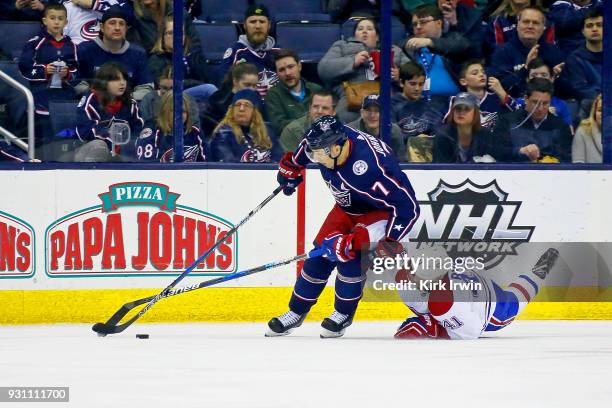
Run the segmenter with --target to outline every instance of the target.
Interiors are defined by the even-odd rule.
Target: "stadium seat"
[[[245,12],[248,6],[248,0],[201,0],[201,18],[209,22],[233,22],[231,21],[239,22],[243,21]]]
[[[307,62],[318,62],[325,54],[334,42],[340,39],[341,32],[339,24],[317,23],[284,23],[282,22],[276,25],[276,34],[279,47],[290,48],[297,52],[301,60]]]
[[[406,31],[405,27],[399,20],[394,18],[392,21],[391,29],[392,41],[393,44],[399,44],[406,36]],[[342,38],[346,40],[347,39],[353,36],[356,24],[358,23],[358,21],[352,20],[348,20],[342,24]]]
[[[320,0],[258,0],[257,3],[267,7],[275,22],[288,21],[331,22],[330,14],[324,13],[321,2]]]
[[[49,111],[52,129],[54,134],[56,134],[65,129],[73,129],[76,127],[77,119],[77,107],[78,101],[51,101],[49,104]]]
[[[225,51],[235,43],[238,37],[236,27],[233,23],[211,23],[195,22],[194,25],[196,31],[201,41],[203,54],[205,59],[211,61],[222,61]]]
[[[0,61],[0,69],[11,77],[16,80],[23,85],[29,88],[29,81],[22,76],[19,70],[18,66],[16,62],[6,61]]]
[[[37,22],[16,22],[2,21],[0,24],[0,38],[3,38],[0,42],[0,50],[5,54],[17,60],[21,54],[23,47],[29,39],[40,33],[42,25]]]
[[[63,130],[68,129],[74,130],[77,120],[77,108],[78,101],[51,101],[49,105],[50,120],[54,135]],[[63,139],[59,138],[52,142],[40,147],[37,151],[37,157],[41,158],[45,161],[50,161],[69,162],[74,160],[74,151],[85,143],[76,138]]]

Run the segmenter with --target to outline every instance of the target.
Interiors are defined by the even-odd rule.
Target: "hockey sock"
[[[347,277],[338,273],[335,283],[335,310],[341,313],[352,316],[355,312],[362,295],[363,282],[365,278],[359,277]]]
[[[518,309],[517,314],[521,312],[532,299],[538,294],[540,286],[544,281],[530,272],[518,276],[512,283],[510,283],[507,290],[513,293],[518,300]]]
[[[318,258],[311,258],[306,260],[302,271],[296,282],[289,304],[289,308],[296,313],[301,315],[309,312],[310,308],[316,303],[324,288],[335,265],[334,263],[320,257]]]

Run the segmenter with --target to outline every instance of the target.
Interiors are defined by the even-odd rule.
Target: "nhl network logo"
[[[523,202],[508,200],[508,194],[499,187],[496,179],[485,185],[479,185],[467,179],[458,185],[451,185],[440,179],[437,187],[428,193],[429,201],[420,202],[421,214],[409,234],[410,240],[421,242],[443,242],[450,257],[466,256],[484,257],[486,270],[498,265],[507,255],[516,255],[516,247],[524,242],[528,242],[534,231],[535,226],[515,226],[513,223]]]

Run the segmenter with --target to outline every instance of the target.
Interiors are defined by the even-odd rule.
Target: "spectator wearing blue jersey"
[[[265,125],[261,112],[262,102],[257,92],[251,89],[243,89],[235,94],[232,100],[232,104],[224,117],[214,131],[211,143],[211,161],[228,162],[264,163],[278,160],[281,153],[277,143],[273,143],[268,130]]]
[[[77,70],[77,51],[76,46],[69,37],[63,35],[63,31],[66,25],[67,12],[65,7],[61,4],[49,4],[45,10],[42,20],[44,28],[41,33],[28,41],[25,45],[19,60],[19,68],[22,74],[30,83],[30,88],[34,96],[36,112],[36,126],[37,144],[43,144],[51,141],[53,136],[48,118],[49,114],[49,101],[58,100],[68,100],[76,98],[70,82],[75,77]]]
[[[603,5],[601,0],[564,0],[560,1],[555,1],[550,7],[547,17],[554,24],[557,43],[562,53],[565,60],[571,53],[584,44],[584,40],[582,32],[584,18],[593,11],[602,12],[597,10]]]
[[[563,60],[561,52],[557,46],[546,42],[543,36],[546,22],[545,15],[540,9],[529,7],[519,12],[517,26],[517,35],[512,37],[509,42],[497,47],[491,59],[489,74],[499,79],[505,90],[513,97],[519,97],[524,93],[527,74],[527,67],[534,58],[540,57],[556,72],[561,70]]]
[[[492,133],[481,125],[479,108],[480,100],[473,94],[464,91],[453,98],[450,112],[445,120],[446,124],[437,129],[433,144],[433,163],[480,163],[495,162]]]
[[[603,18],[601,10],[593,10],[584,17],[582,33],[584,37],[585,42],[573,52],[571,53],[566,62],[563,78],[571,89],[571,93],[579,100],[593,100],[597,94],[601,93],[603,58]]]
[[[102,161],[109,160],[109,155],[120,156],[125,161],[136,159],[134,152],[134,141],[141,131],[144,125],[136,102],[131,96],[131,89],[127,78],[128,74],[123,65],[116,62],[110,62],[101,66],[97,72],[92,83],[92,92],[82,98],[78,106],[78,122],[76,126],[76,135],[79,139],[89,143],[75,151],[75,161]],[[93,150],[96,154],[91,154]]]
[[[139,161],[155,161],[165,163],[174,162],[173,105],[173,92],[165,92],[161,99],[161,105],[159,113],[156,117],[154,126],[144,128],[135,142],[136,155]],[[206,160],[205,149],[200,129],[195,123],[197,116],[197,112],[194,108],[193,100],[187,95],[183,93],[183,106],[182,110],[184,135],[183,137],[184,153],[184,162],[201,162]]]
[[[134,91],[133,96],[135,100],[140,100],[149,92],[153,90],[153,81],[146,63],[147,55],[143,48],[126,40],[127,29],[131,19],[122,8],[112,7],[101,16],[100,38],[80,43],[77,50],[79,58],[79,77],[86,81],[91,80],[98,69],[107,62],[116,62],[123,65],[128,75],[127,80]],[[90,85],[86,82],[81,82],[76,88],[77,93],[86,94]]]

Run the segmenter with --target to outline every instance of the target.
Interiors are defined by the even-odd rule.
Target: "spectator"
[[[173,106],[173,93],[170,91],[162,95],[160,112],[156,117],[156,126],[152,128],[145,127],[136,141],[136,155],[139,161],[157,161],[165,163],[174,162]],[[205,152],[200,129],[195,125],[194,121],[198,116],[197,112],[194,108],[194,103],[188,95],[183,94],[183,120],[184,134],[183,138],[184,148],[184,162],[200,162],[205,161]]]
[[[249,88],[257,91],[258,75],[258,71],[255,65],[248,63],[241,63],[232,67],[220,89],[211,95],[208,102],[208,109],[205,116],[205,128],[207,134],[211,134],[214,129],[225,115],[232,102],[234,96],[238,91]]]
[[[424,89],[426,99],[445,99],[459,92],[459,85],[457,75],[457,63],[465,58],[465,53],[470,47],[469,41],[459,33],[451,31],[443,35],[443,16],[440,10],[434,6],[422,6],[413,11],[412,24],[414,35],[406,41],[403,47],[413,60],[419,62],[425,70],[426,78]]]
[[[585,43],[572,52],[567,60],[564,75],[567,84],[570,86],[572,94],[579,100],[593,100],[595,96],[601,92],[603,57],[603,17],[600,10],[594,10],[585,16],[582,33],[585,39]]]
[[[577,130],[573,140],[572,149],[572,163],[602,163],[602,139],[601,135],[602,123],[602,98],[601,94],[595,98],[588,118],[583,120]]]
[[[74,43],[78,45],[82,42],[92,40],[99,37],[100,27],[100,20],[104,11],[112,7],[117,7],[123,10],[126,16],[133,17],[133,12],[132,3],[128,0],[72,0],[63,2],[66,8],[68,16],[68,23],[63,33],[70,37]]]
[[[464,36],[470,42],[470,47],[465,56],[478,57],[482,57],[482,45],[484,38],[484,28],[482,22],[482,12],[476,8],[467,6],[463,4],[459,4],[459,0],[437,0],[437,4],[443,16],[443,33],[455,32]]]
[[[127,79],[134,91],[133,98],[139,101],[149,92],[153,89],[153,82],[146,62],[147,54],[140,46],[126,42],[126,34],[129,22],[129,17],[122,8],[112,7],[103,13],[101,20],[100,38],[84,42],[78,46],[79,66],[79,76],[85,80],[90,80],[101,66],[108,62],[116,62],[123,65],[128,75]],[[90,88],[86,82],[81,82],[77,87],[77,93],[84,94]]]
[[[266,7],[257,5],[252,5],[246,10],[244,28],[246,34],[240,36],[237,42],[231,47],[226,50],[220,69],[222,74],[227,73],[231,67],[237,64],[245,62],[250,63],[256,66],[258,70],[258,91],[263,99],[266,95],[268,90],[277,82],[278,78],[275,71],[274,60],[274,55],[279,49],[275,47],[275,39],[269,35],[271,25],[268,11]]]
[[[380,107],[381,107],[378,94],[371,94],[364,98],[360,112],[360,118],[346,125],[376,137],[380,139]],[[392,124],[390,146],[400,161],[406,161],[406,148],[400,128],[396,124]]]
[[[565,60],[571,53],[584,44],[584,32],[583,21],[588,14],[595,12],[602,15],[599,9],[602,5],[601,0],[565,0],[561,1],[556,1],[552,4],[548,13],[549,20],[554,24],[557,43]]]
[[[283,130],[279,139],[280,144],[284,152],[294,151],[302,140],[305,134],[314,121],[325,115],[335,116],[336,114],[333,94],[326,90],[319,90],[313,92],[309,108],[308,113],[297,119],[289,123]]]
[[[470,60],[463,64],[460,74],[460,84],[464,87],[467,92],[477,97],[479,104],[479,109],[481,124],[484,128],[490,130],[494,127],[499,115],[506,112],[511,112],[517,108],[516,101],[507,94],[501,85],[498,79],[491,77],[487,77],[482,61],[478,60]],[[494,92],[488,92],[489,89]]]
[[[421,135],[433,135],[435,128],[441,123],[447,103],[443,100],[438,103],[426,100],[423,95],[423,90],[425,82],[425,73],[422,67],[416,63],[408,62],[401,66],[399,72],[400,83],[402,87],[402,93],[393,96],[391,101],[392,117],[392,121],[398,125],[403,134],[406,143],[410,138]]]
[[[207,83],[206,69],[206,65],[199,45],[192,43],[192,38],[188,35],[184,35],[183,40],[184,59],[183,57],[184,77],[183,86],[185,93],[192,97],[199,104],[205,104],[208,99],[217,89],[214,85]],[[152,50],[153,55],[149,59],[149,68],[154,78],[158,77],[165,67],[172,67],[173,61],[173,16],[167,16],[163,19],[164,25]]]
[[[528,82],[536,78],[542,78],[548,80],[554,85],[556,76],[552,71],[552,69],[539,57],[530,62],[527,68],[528,74],[527,82]],[[573,126],[573,120],[572,115],[568,107],[566,102],[553,95],[552,100],[551,98],[550,112],[551,113],[561,118],[567,124],[571,127]],[[525,101],[523,97],[517,98],[516,102],[520,108],[525,105]]]
[[[552,163],[565,162],[570,162],[571,156],[572,135],[569,126],[561,119],[549,113],[549,109],[553,92],[552,84],[548,80],[537,78],[529,82],[526,93],[525,107],[514,112],[504,115],[498,122],[494,131],[495,137],[499,146],[498,152],[495,157],[500,161]]]
[[[358,112],[360,105],[354,107],[355,111],[349,109],[343,83],[361,83],[367,81],[375,81],[378,77],[372,55],[378,53],[379,30],[373,19],[362,19],[355,27],[354,36],[346,40],[336,41],[327,52],[318,64],[318,73],[320,78],[334,87],[334,92],[340,97],[336,108],[337,114],[344,123],[350,122],[360,117]],[[398,47],[393,46],[393,62],[395,66],[399,66],[409,60]]]
[[[19,62],[19,68],[22,74],[30,83],[30,88],[34,96],[36,111],[36,125],[37,145],[46,144],[53,138],[49,118],[49,101],[74,99],[75,95],[72,87],[69,83],[77,72],[77,49],[69,37],[63,35],[63,31],[66,24],[67,12],[64,6],[60,4],[49,4],[45,9],[42,21],[44,28],[41,33],[28,41],[24,47]]]
[[[556,72],[560,72],[562,60],[561,52],[556,45],[547,43],[543,37],[545,25],[545,15],[540,9],[528,7],[518,13],[517,34],[509,42],[497,47],[492,57],[489,73],[500,80],[503,87],[509,94],[515,97],[521,96],[524,92],[527,75],[527,67],[534,58],[540,57]]]
[[[18,21],[40,21],[43,16],[43,12],[47,1],[45,0],[5,0],[1,3],[7,3],[2,5],[2,11],[8,13],[2,16],[7,16],[9,20]],[[7,4],[13,1],[14,5]]]
[[[211,150],[212,160],[222,162],[247,162],[252,163],[275,162],[280,158],[280,149],[273,143],[265,126],[261,112],[262,102],[257,92],[251,89],[243,89],[235,94],[232,100],[232,104],[212,135]]]
[[[517,14],[525,8],[529,7],[542,8],[541,0],[502,0],[491,14],[489,22],[485,24],[484,53],[488,60],[496,48],[510,41],[512,37],[516,35],[517,19]],[[545,29],[544,37],[547,43],[554,43],[554,27],[549,27]]]
[[[280,135],[284,128],[292,121],[306,114],[311,101],[313,92],[317,91],[321,89],[320,85],[307,81],[301,77],[302,66],[296,53],[291,50],[285,49],[281,49],[275,57],[275,65],[279,81],[275,86],[271,88],[266,96],[265,101],[268,119],[271,123],[275,134]]]
[[[495,162],[492,135],[489,130],[481,126],[479,107],[480,100],[473,94],[465,92],[459,94],[452,99],[451,111],[445,120],[446,124],[437,130],[433,143],[433,163],[480,163]]]
[[[111,153],[114,157],[120,153],[123,160],[135,159],[134,150],[134,140],[143,128],[144,122],[140,115],[136,101],[131,96],[131,89],[127,79],[128,73],[122,64],[115,62],[109,62],[102,65],[95,75],[92,85],[92,93],[82,98],[78,106],[78,123],[76,127],[76,135],[80,140],[89,142],[75,152],[75,161],[103,161],[108,160]]]

